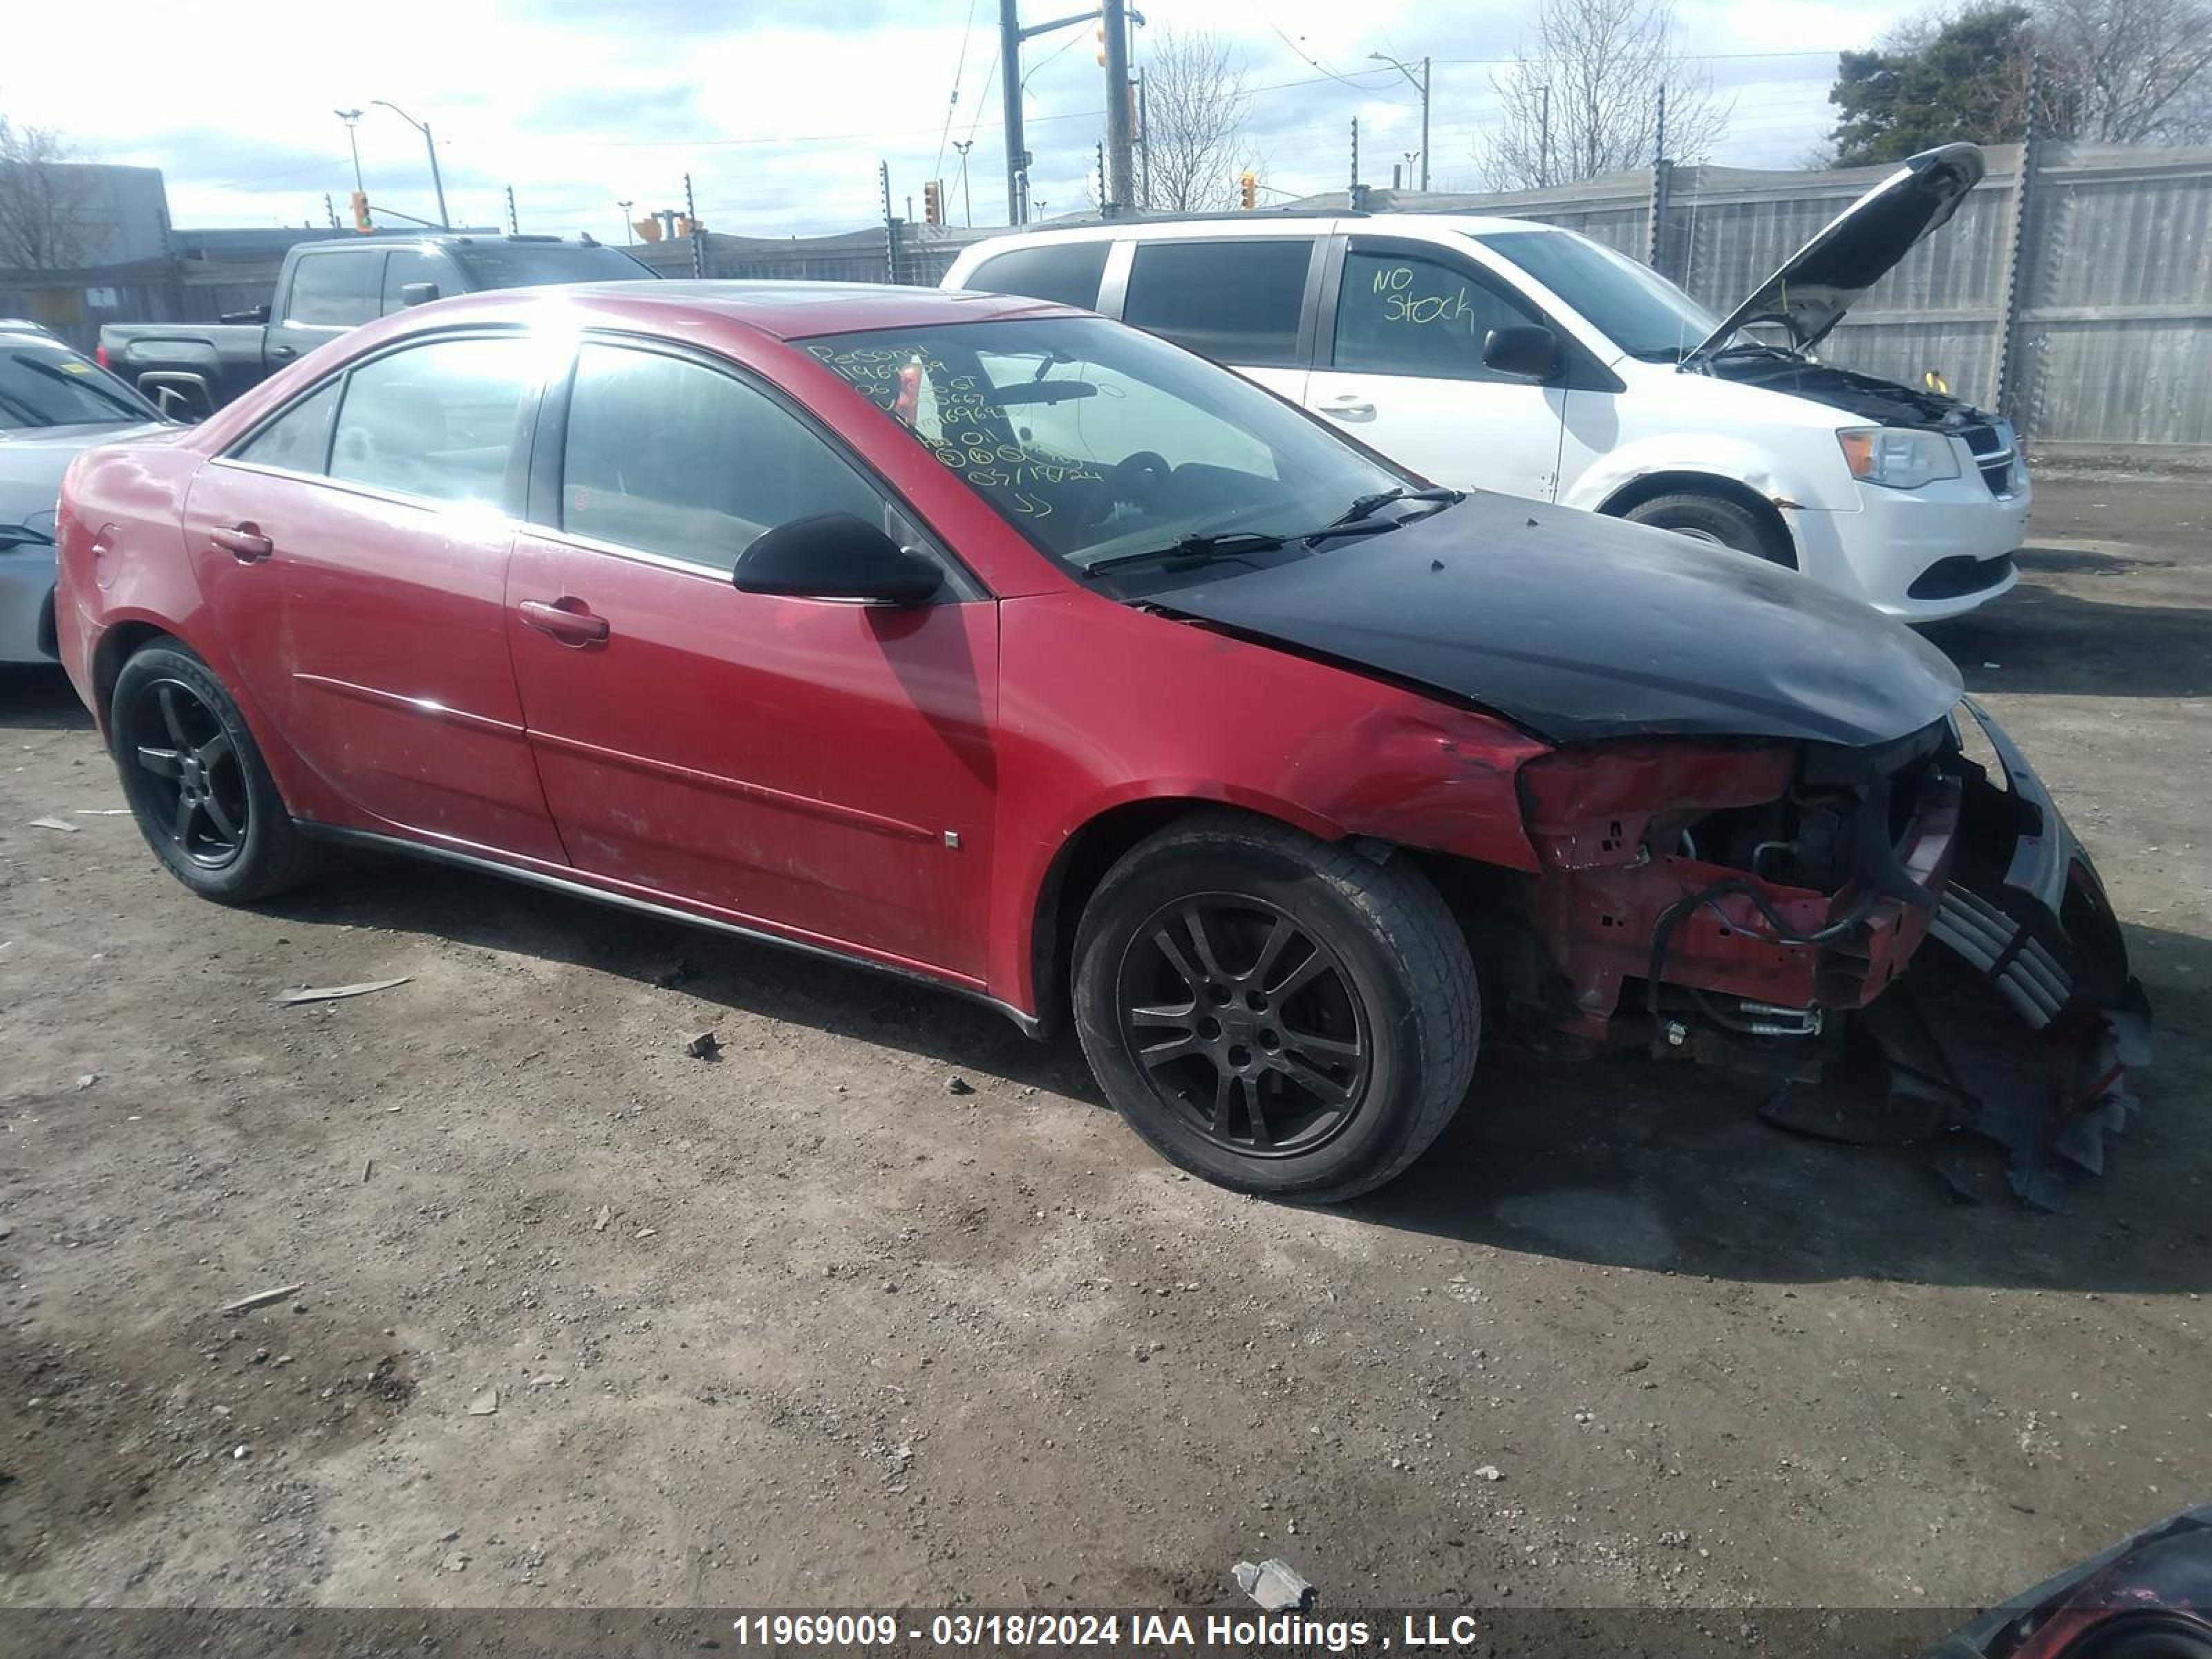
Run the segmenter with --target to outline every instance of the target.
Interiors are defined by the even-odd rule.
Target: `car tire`
[[[1169,827],[1135,846],[1112,867],[1085,908],[1075,940],[1073,1000],[1076,1026],[1088,1060],[1109,1100],[1155,1150],[1185,1170],[1232,1189],[1314,1204],[1347,1200],[1392,1181],[1437,1139],[1464,1101],[1480,1033],[1480,996],[1466,939],[1433,885],[1407,857],[1322,842],[1287,826],[1239,814],[1207,812]]]
[[[1677,492],[1657,496],[1638,504],[1622,515],[1627,521],[1662,529],[1753,556],[1795,569],[1794,550],[1747,507],[1723,496],[1699,492]]]
[[[214,673],[195,653],[173,641],[143,647],[125,662],[110,699],[111,745],[126,799],[149,847],[179,880],[203,897],[228,904],[250,903],[296,885],[314,872],[317,849],[296,828],[237,705]]]

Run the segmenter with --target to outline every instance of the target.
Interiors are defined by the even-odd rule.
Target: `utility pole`
[[[621,200],[616,204],[623,215],[626,246],[633,246],[635,242],[635,227],[631,216],[635,198],[629,200]]]
[[[1099,12],[1104,32],[1104,68],[1107,87],[1106,167],[1102,170],[1104,210],[1109,214],[1129,208],[1135,196],[1132,149],[1132,97],[1128,68],[1127,13],[1124,0],[1101,0]]]
[[[688,171],[684,175],[687,220],[690,223],[690,232],[692,275],[696,279],[706,276],[705,260],[705,240],[696,212],[691,177]]]
[[[1000,49],[1008,218],[1010,228],[1027,222],[1024,199],[1028,159],[1023,128],[1020,59],[1022,33],[1018,19],[1018,0],[1000,0]]]
[[[963,193],[963,221],[967,227],[972,228],[972,210],[968,176],[968,155],[975,142],[972,138],[965,141],[951,141],[960,157],[960,181]]]
[[[1143,155],[1140,204],[1144,210],[1150,211],[1152,204],[1150,161],[1151,150],[1146,79],[1142,71],[1137,71],[1135,76],[1138,112],[1138,142]]]
[[[514,190],[511,185],[505,189],[507,224],[509,234],[519,234],[519,222]]]

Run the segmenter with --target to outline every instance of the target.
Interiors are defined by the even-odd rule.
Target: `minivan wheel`
[[[1075,941],[1074,1019],[1087,1057],[1109,1099],[1147,1142],[1181,1167],[1236,1189],[1315,1203],[1345,1200],[1382,1186],[1406,1169],[1444,1129],[1468,1092],[1479,1037],[1480,996],[1466,941],[1433,885],[1403,856],[1377,860],[1277,823],[1226,812],[1191,817],[1140,842],[1113,867],[1085,907]]]
[[[113,753],[127,801],[147,842],[174,876],[200,896],[225,903],[248,903],[295,885],[313,871],[314,849],[297,831],[234,701],[201,659],[173,643],[143,647],[123,665],[110,700],[110,726]]]
[[[1748,507],[1723,496],[1697,492],[1679,492],[1657,496],[1640,503],[1622,515],[1626,520],[1663,529],[1700,541],[1760,557],[1787,568],[1796,568],[1794,551]]]

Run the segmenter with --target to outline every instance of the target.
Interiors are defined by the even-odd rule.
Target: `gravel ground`
[[[368,861],[257,913],[195,902],[145,852],[87,720],[55,674],[0,681],[0,1605],[1151,1604],[1223,1600],[1233,1560],[1282,1554],[1340,1604],[1966,1605],[2003,1595],[2211,1491],[2211,1142],[2202,1115],[2212,1044],[2212,844],[2201,817],[2212,743],[2212,488],[2197,480],[2061,477],[2044,489],[2021,590],[1937,638],[2026,745],[2103,866],[2160,1021],[2140,1125],[2064,1218],[2014,1206],[1994,1148],[1950,1146],[1986,1200],[1956,1201],[1921,1148],[1857,1151],[1790,1139],[1756,1122],[1753,1085],[1628,1060],[1570,1069],[1492,1053],[1455,1129],[1408,1179],[1349,1211],[1271,1207],[1178,1176],[1104,1110],[1071,1042],[1034,1046],[988,1011],[869,975],[425,866]],[[404,987],[335,1005],[280,1007],[283,989],[407,975]],[[710,1064],[683,1045],[712,1026],[727,1048]],[[267,1307],[227,1316],[234,1298],[295,1285]]]

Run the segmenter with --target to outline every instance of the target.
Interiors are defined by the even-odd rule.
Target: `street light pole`
[[[1385,63],[1398,70],[1419,94],[1421,103],[1421,145],[1419,154],[1419,189],[1425,192],[1430,187],[1430,142],[1431,59],[1425,56],[1418,78],[1407,64],[1386,54],[1376,52],[1369,54],[1370,60]]]
[[[428,123],[418,121],[389,101],[380,99],[373,100],[373,104],[386,108],[419,131],[425,140],[441,228],[451,228],[432,129]]]
[[[625,246],[633,246],[635,241],[635,228],[629,213],[634,205],[634,199],[619,201],[616,204],[623,212],[625,234]]]
[[[951,141],[960,157],[960,182],[962,185],[963,210],[963,222],[969,228],[972,228],[972,210],[968,178],[968,155],[975,141],[971,139],[964,141]]]
[[[357,108],[350,110],[337,109],[333,112],[345,125],[348,132],[356,185],[356,191],[365,191],[358,149],[356,125],[364,112]]]

